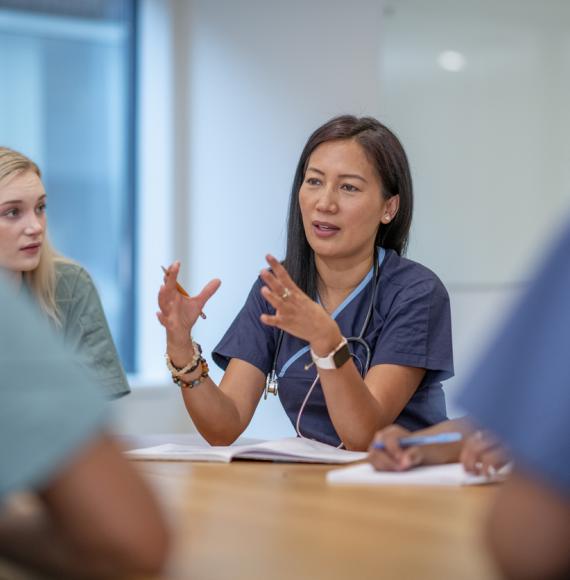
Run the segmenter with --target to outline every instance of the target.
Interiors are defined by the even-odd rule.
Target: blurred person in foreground
[[[493,434],[469,438],[462,452],[463,465],[474,465],[486,456],[488,464],[501,465],[510,456],[515,460],[513,473],[499,491],[490,512],[487,530],[487,542],[504,576],[513,579],[561,580],[570,578],[570,224],[541,264],[534,280],[481,361],[462,394],[460,402],[471,418],[441,425],[440,430],[467,429],[466,433],[478,426]],[[410,463],[435,462],[429,455],[409,459]],[[386,458],[372,452],[371,460],[378,463]],[[494,450],[495,459],[488,455]]]
[[[147,486],[105,431],[105,404],[101,390],[87,379],[82,365],[76,364],[37,313],[13,292],[11,285],[0,276],[0,559],[37,570],[56,578],[106,578],[129,574],[158,573],[166,559],[168,544],[167,528],[157,505]],[[42,509],[25,514],[6,508],[11,492],[34,491]]]

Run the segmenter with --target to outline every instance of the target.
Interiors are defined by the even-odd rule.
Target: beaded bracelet
[[[209,375],[209,368],[207,362],[204,358],[200,357],[198,363],[201,367],[201,373],[199,377],[191,381],[186,382],[181,379],[173,374],[172,377],[173,383],[182,388],[188,388],[190,389],[195,387],[202,383]]]
[[[192,338],[192,344],[194,353],[192,359],[186,366],[179,368],[173,365],[168,354],[169,353],[165,353],[165,358],[167,367],[171,373],[173,377],[178,377],[192,372],[197,369],[200,363],[201,356],[202,352],[201,346],[196,342]]]

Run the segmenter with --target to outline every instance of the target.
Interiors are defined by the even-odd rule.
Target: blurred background
[[[116,429],[122,433],[185,432],[194,430],[164,366],[164,334],[155,317],[157,291],[162,279],[160,265],[179,259],[183,263],[182,283],[194,293],[213,277],[222,278],[222,287],[207,306],[208,320],[199,322],[194,335],[208,354],[237,314],[268,252],[283,257],[287,201],[295,166],[307,136],[328,118],[341,113],[376,116],[397,133],[408,151],[415,185],[416,205],[409,256],[436,271],[451,292],[456,377],[446,383],[450,416],[462,413],[452,401],[486,341],[528,279],[536,263],[570,208],[570,3],[566,0],[353,0],[90,0],[0,0],[0,143],[30,155],[42,168],[48,193],[51,237],[58,249],[85,265],[95,280],[134,393],[114,404]],[[294,434],[277,399],[262,400],[247,435],[268,438]]]

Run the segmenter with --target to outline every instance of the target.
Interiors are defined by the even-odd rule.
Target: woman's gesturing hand
[[[159,290],[158,301],[160,310],[157,314],[157,318],[165,328],[169,336],[174,338],[178,337],[187,340],[190,332],[206,303],[217,290],[222,282],[218,279],[213,279],[195,296],[185,296],[177,290],[177,278],[180,268],[180,263],[176,262],[165,270],[164,283]]]
[[[265,285],[261,290],[262,295],[276,310],[274,315],[262,314],[261,321],[266,325],[280,328],[286,332],[310,343],[316,352],[326,354],[339,343],[341,335],[337,325],[323,307],[311,299],[295,284],[282,264],[272,256],[268,255],[266,258],[272,270],[265,269],[261,273],[261,277]]]

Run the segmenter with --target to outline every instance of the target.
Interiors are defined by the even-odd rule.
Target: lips
[[[21,251],[32,252],[36,251],[37,250],[41,247],[41,242],[36,242],[27,245],[21,248]]]
[[[329,222],[313,221],[312,224],[314,234],[319,238],[329,238],[334,236],[340,231],[339,227]]]
[[[339,227],[327,222],[313,221],[312,223],[313,227],[321,231],[328,232],[335,231],[339,231],[340,229]]]

